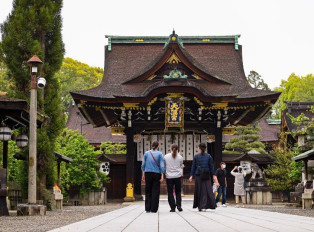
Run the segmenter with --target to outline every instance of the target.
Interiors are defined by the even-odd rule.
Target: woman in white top
[[[235,166],[231,172],[232,175],[235,176],[234,191],[235,198],[236,202],[236,207],[238,207],[239,201],[239,196],[241,196],[242,203],[242,207],[244,207],[245,202],[245,198],[246,192],[244,188],[244,183],[246,174],[242,167],[240,165],[239,167]],[[237,168],[238,172],[234,172]]]
[[[166,154],[164,158],[165,166],[165,173],[167,186],[168,196],[168,202],[171,208],[170,212],[175,212],[175,208],[177,207],[177,208],[180,212],[183,211],[181,205],[181,178],[183,175],[183,160],[182,156],[178,153],[178,145],[176,144],[172,144],[171,149],[171,153]],[[174,198],[174,194],[173,190],[175,189],[176,201]]]

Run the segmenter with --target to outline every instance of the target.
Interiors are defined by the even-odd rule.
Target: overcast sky
[[[243,59],[246,76],[252,70],[257,71],[271,88],[279,86],[282,79],[287,79],[292,72],[303,76],[314,72],[314,0],[306,0],[215,0],[193,0],[161,0],[155,1],[143,0],[139,1],[133,0],[114,0],[110,1],[98,0],[64,0],[64,5],[62,10],[63,22],[63,38],[67,56],[92,66],[104,67],[104,45],[108,44],[105,35],[149,35],[168,36],[174,28],[178,35],[228,35],[241,34],[239,42],[243,47]],[[12,8],[12,0],[0,0],[0,22],[4,21]]]

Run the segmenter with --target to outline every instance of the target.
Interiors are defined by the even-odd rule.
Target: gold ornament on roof
[[[172,53],[172,55],[170,57],[167,61],[167,63],[171,64],[175,64],[175,63],[177,64],[182,61],[177,57],[178,56],[174,53]]]

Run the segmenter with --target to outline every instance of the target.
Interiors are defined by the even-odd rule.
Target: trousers
[[[166,179],[168,196],[168,202],[170,206],[171,209],[175,209],[177,206],[177,208],[181,208],[181,201],[182,203],[181,194],[181,177],[177,178],[173,178],[169,179],[169,178]],[[176,200],[174,198],[174,194],[173,190],[175,190]]]
[[[225,185],[223,186],[220,185],[218,188],[218,194],[216,198],[216,202],[217,204],[220,199],[220,198],[222,194],[222,204],[225,204],[226,202],[226,187]]]
[[[145,211],[150,212],[157,212],[159,207],[160,188],[160,184],[161,174],[159,173],[149,172],[145,172],[145,185],[146,183],[145,190]]]

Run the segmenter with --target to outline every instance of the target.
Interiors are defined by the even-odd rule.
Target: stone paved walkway
[[[89,231],[108,231],[112,232],[119,231],[146,232],[173,231],[177,232],[190,231],[223,231],[221,232],[237,231],[241,232],[248,231],[252,232],[267,231],[278,231],[291,232],[314,231],[314,218],[291,215],[243,208],[227,207],[219,207],[215,210],[208,210],[205,212],[200,212],[196,209],[192,209],[192,201],[183,201],[183,212],[170,213],[167,201],[160,201],[159,213],[146,213],[144,210],[144,202],[137,202],[127,207],[120,209],[94,217],[75,223],[53,230],[53,232],[74,231],[74,232]]]

